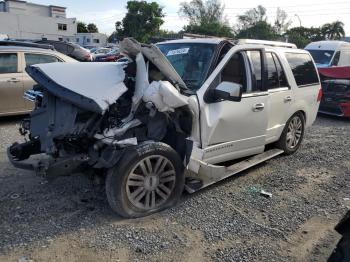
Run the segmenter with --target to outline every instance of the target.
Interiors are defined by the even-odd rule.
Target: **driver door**
[[[266,132],[268,120],[267,109],[268,92],[264,89],[266,78],[263,73],[264,71],[264,49],[257,49],[245,50],[238,47],[233,47],[219,64],[203,86],[198,92],[201,110],[201,140],[204,151],[203,160],[213,164],[243,157],[260,153],[264,151],[266,140]],[[215,88],[223,81],[228,82],[232,82],[241,85],[243,89],[242,98],[240,102],[227,101],[223,100],[219,101],[212,101],[209,90]]]

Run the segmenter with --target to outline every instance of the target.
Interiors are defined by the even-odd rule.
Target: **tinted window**
[[[278,88],[279,86],[278,74],[276,66],[273,58],[272,53],[266,53],[267,64],[268,78],[268,89]]]
[[[235,53],[227,63],[221,73],[221,81],[219,82],[231,82],[239,84],[244,88],[243,92],[246,92],[246,85],[245,66],[243,56],[241,53]]]
[[[68,52],[68,45],[64,43],[60,43],[54,42],[56,43],[53,43],[55,49],[59,52],[64,53],[62,54],[67,54]]]
[[[163,44],[157,45],[161,51],[166,57],[183,80],[188,88],[195,90],[199,89],[206,78],[213,56],[215,48],[215,45],[211,44],[191,43],[171,43],[167,44]]]
[[[261,52],[259,51],[248,51],[247,54],[250,60],[251,64],[251,70],[253,74],[253,91],[261,91],[262,89],[262,65]]]
[[[306,54],[290,53],[286,53],[286,57],[292,70],[294,76],[297,84],[299,86],[301,86],[313,84],[318,84],[319,82],[318,75],[315,67],[310,56],[311,55]]]
[[[277,55],[273,53],[272,55],[275,63],[278,74],[279,86],[281,87],[285,87],[289,86],[287,80],[285,73],[279,59],[278,59]]]
[[[281,64],[276,54],[268,52],[269,53],[266,53],[267,62],[268,80],[268,89],[270,89],[282,87],[286,87],[288,86],[285,74]]]
[[[316,64],[322,64],[329,65],[333,56],[334,52],[335,51],[329,50],[308,50],[312,56]]]
[[[337,66],[339,62],[340,58],[340,51],[337,51],[336,54],[335,54],[331,64],[331,66]]]
[[[56,57],[48,55],[37,54],[33,54],[27,53],[25,55],[26,66],[29,66],[35,64],[50,63],[57,62],[61,62]]]
[[[0,52],[0,73],[16,73],[17,71],[17,54],[14,53],[10,54],[12,53],[1,54]]]

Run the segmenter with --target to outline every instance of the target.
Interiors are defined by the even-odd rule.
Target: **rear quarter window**
[[[309,54],[299,53],[286,53],[285,55],[288,62],[290,66],[292,71],[298,87],[302,87],[312,85],[319,84],[319,80],[318,76],[317,71],[310,55]]]

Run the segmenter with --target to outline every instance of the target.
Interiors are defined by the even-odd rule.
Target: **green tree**
[[[275,31],[273,27],[268,23],[266,21],[262,20],[257,22],[253,25],[245,29],[240,30],[237,34],[236,37],[238,39],[246,38],[264,40],[276,40],[280,37],[279,36]]]
[[[288,40],[290,42],[296,44],[299,48],[303,48],[308,44],[312,42],[324,40],[324,37],[320,28],[316,28],[312,27],[311,28],[301,27],[295,27],[286,31],[285,36]]]
[[[77,32],[80,33],[88,33],[88,31],[86,23],[78,21],[77,24]]]
[[[154,2],[138,1],[135,0],[127,2],[127,12],[125,16],[121,21],[116,21],[116,31],[109,38],[116,38],[118,41],[125,37],[133,37],[141,42],[147,42],[153,36],[159,32],[160,26],[164,23],[163,19],[164,15],[162,6],[161,8],[158,3]]]
[[[193,0],[190,2],[184,2],[180,3],[179,14],[189,20],[189,24],[184,27],[184,31],[188,33],[202,34],[207,35],[218,36],[233,37],[232,30],[224,16],[224,5],[221,4],[220,0],[206,0],[205,2],[202,0]]]
[[[236,26],[237,30],[238,31],[245,30],[258,24],[259,23],[264,22],[267,24],[266,8],[262,7],[264,6],[259,5],[257,8],[253,8],[246,11],[243,15],[239,15],[237,18],[238,22]]]
[[[345,36],[344,23],[340,21],[336,21],[332,23],[327,23],[322,26],[321,29],[322,33],[326,39],[333,40],[338,40]]]
[[[98,29],[97,26],[93,23],[89,23],[87,26],[87,31],[90,33],[98,33]]]
[[[274,24],[274,29],[277,34],[281,35],[287,31],[290,26],[292,22],[291,20],[288,20],[288,16],[286,12],[280,8],[277,8],[276,14],[276,18]]]

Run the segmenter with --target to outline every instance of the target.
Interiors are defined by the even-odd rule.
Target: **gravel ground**
[[[19,118],[7,118],[0,120],[0,261],[193,261],[324,261],[329,255],[339,238],[332,228],[350,207],[350,164],[349,155],[350,121],[336,118],[318,117],[316,123],[308,130],[303,145],[297,153],[291,156],[281,156],[267,162],[192,195],[185,194],[177,207],[142,219],[126,220],[115,215],[109,208],[104,193],[95,189],[90,181],[82,176],[63,177],[49,183],[31,173],[13,168],[7,161],[5,151],[8,144],[19,139],[16,129]],[[260,188],[272,193],[273,198],[266,198],[254,192]]]

